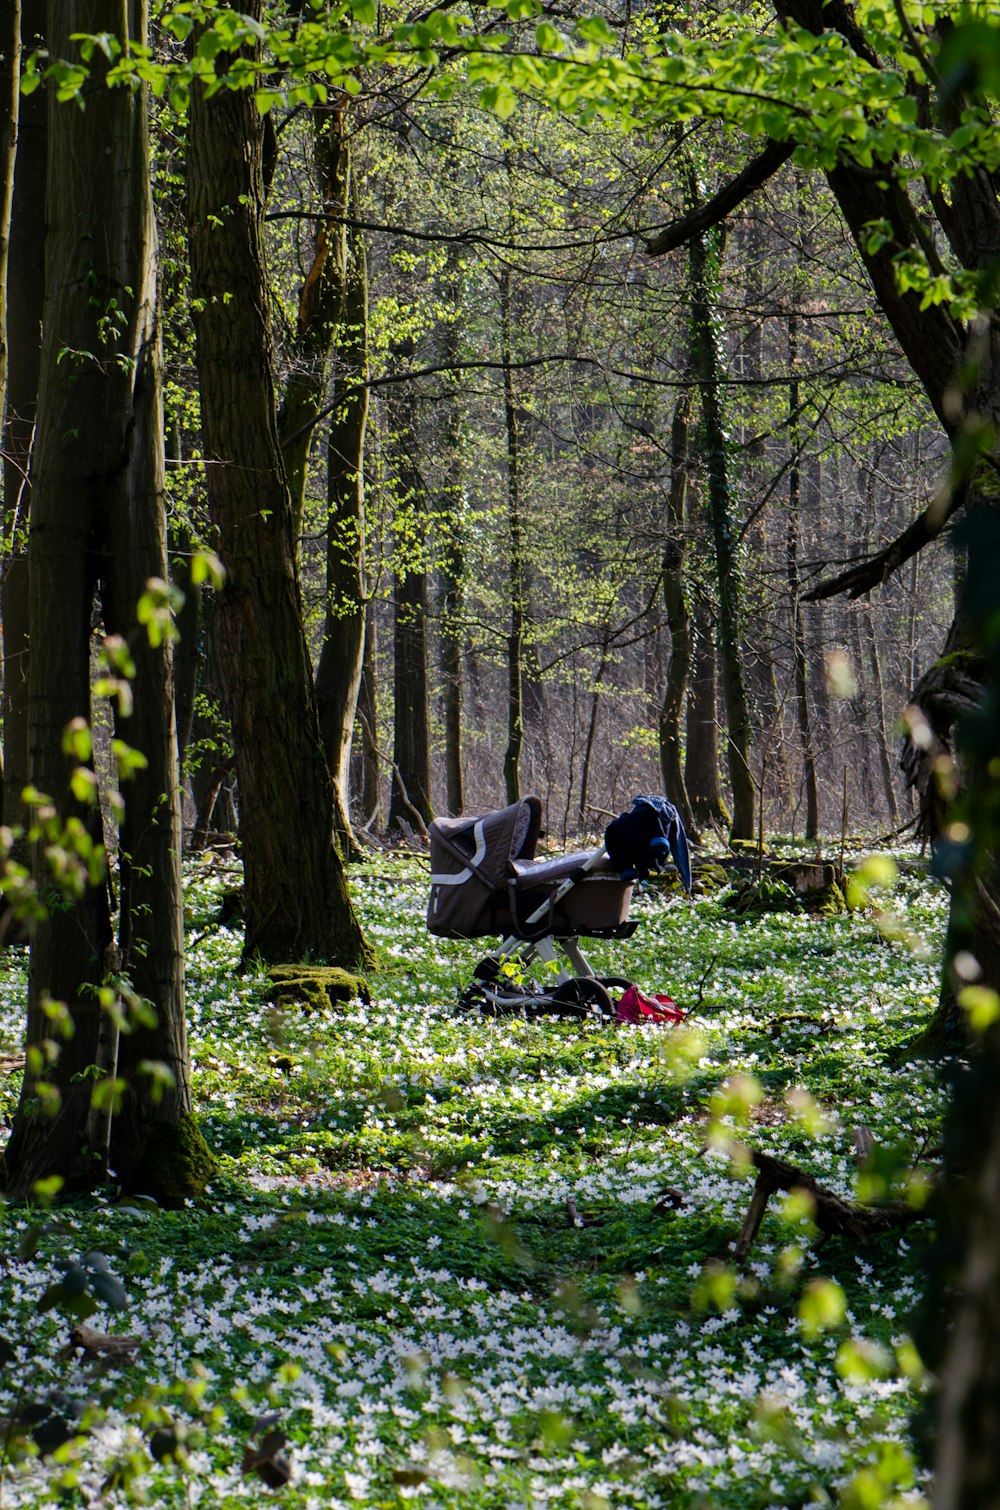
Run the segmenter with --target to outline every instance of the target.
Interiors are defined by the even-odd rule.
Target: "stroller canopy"
[[[597,930],[617,929],[627,917],[631,887],[606,867],[596,868],[597,855],[579,854],[537,863],[534,858],[541,822],[541,801],[534,795],[505,808],[473,818],[437,819],[431,825],[431,884],[426,926],[436,936],[471,939],[498,933],[536,938],[548,934],[564,937]],[[550,903],[548,916],[534,925],[527,921],[540,905]],[[568,877],[574,883],[568,890],[563,884]]]
[[[430,828],[431,850],[431,887],[454,893],[454,900],[460,907],[469,906],[477,912],[482,904],[479,887],[489,892],[505,889],[515,860],[528,861],[533,859],[541,827],[541,802],[537,796],[529,796],[505,808],[477,817],[435,819]],[[459,901],[458,890],[471,881],[481,883],[470,887],[470,902]]]

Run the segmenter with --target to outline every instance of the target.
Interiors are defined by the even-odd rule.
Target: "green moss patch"
[[[359,998],[367,1004],[371,999],[369,986],[365,978],[338,967],[319,965],[279,965],[270,968],[268,975],[272,987],[270,999],[278,1009],[291,1011],[304,1009],[308,1012],[320,1012]]]
[[[174,1209],[183,1206],[186,1201],[201,1196],[216,1168],[215,1160],[199,1128],[197,1120],[190,1114],[183,1114],[176,1123],[164,1123],[157,1126],[155,1136],[149,1142],[135,1178],[135,1188],[154,1198],[163,1208]]]

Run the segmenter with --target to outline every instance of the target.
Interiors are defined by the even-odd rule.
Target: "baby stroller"
[[[634,880],[662,867],[671,853],[689,891],[691,876],[686,837],[675,808],[663,797],[636,797],[630,811],[616,819],[605,832],[605,844],[594,850],[538,861],[534,858],[541,827],[541,801],[531,795],[505,808],[476,817],[438,818],[431,823],[431,889],[426,922],[431,935],[466,940],[501,934],[503,942],[476,965],[472,981],[460,997],[460,1009],[479,1009],[495,1015],[545,1015],[615,1019],[615,1002],[632,984],[623,976],[598,977],[579,946],[580,937],[609,939],[630,938],[638,925],[628,919]],[[536,961],[550,968],[549,984],[543,986],[526,975]]]

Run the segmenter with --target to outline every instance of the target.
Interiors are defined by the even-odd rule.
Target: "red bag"
[[[687,1014],[678,1007],[671,997],[662,993],[649,996],[633,985],[624,992],[616,1007],[616,1022],[621,1023],[636,1024],[647,1023],[677,1023],[685,1020]]]

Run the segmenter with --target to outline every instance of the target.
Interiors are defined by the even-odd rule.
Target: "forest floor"
[[[946,896],[910,865],[877,894],[896,921],[866,909],[828,918],[789,913],[736,921],[718,899],[636,892],[636,937],[591,951],[602,969],[671,993],[693,1016],[683,1028],[489,1020],[455,1010],[479,950],[426,935],[426,864],[378,855],[353,873],[354,897],[379,958],[370,1005],[276,1011],[264,973],[239,973],[240,936],[214,921],[233,872],[212,858],[188,866],[188,989],[196,1110],[219,1167],[206,1199],[174,1212],[109,1196],[42,1212],[7,1206],[0,1243],[0,1507],[89,1504],[348,1506],[656,1507],[674,1510],[922,1503],[910,1428],[924,1384],[909,1332],[922,1287],[924,1223],[864,1243],[834,1236],[815,1253],[803,1203],[774,1196],[745,1263],[732,1255],[750,1201],[753,1175],[727,1151],[726,1139],[788,1159],[846,1198],[859,1194],[853,1129],[871,1129],[885,1170],[918,1191],[920,1161],[933,1161],[944,1100],[931,1066],[897,1061],[893,1052],[925,1022],[934,1005]],[[68,1319],[38,1303],[68,1261],[99,1250],[122,1286],[90,1284],[122,1307],[98,1309],[87,1325],[140,1340],[124,1364],[100,1365],[67,1353]],[[16,1100],[26,961],[9,950],[0,980],[0,1115],[9,1118]],[[18,1458],[12,1416],[29,1421],[42,1448],[67,1438],[56,1453]],[[91,1283],[104,1261],[91,1255],[78,1272]],[[18,1245],[40,1219],[36,1254]]]

